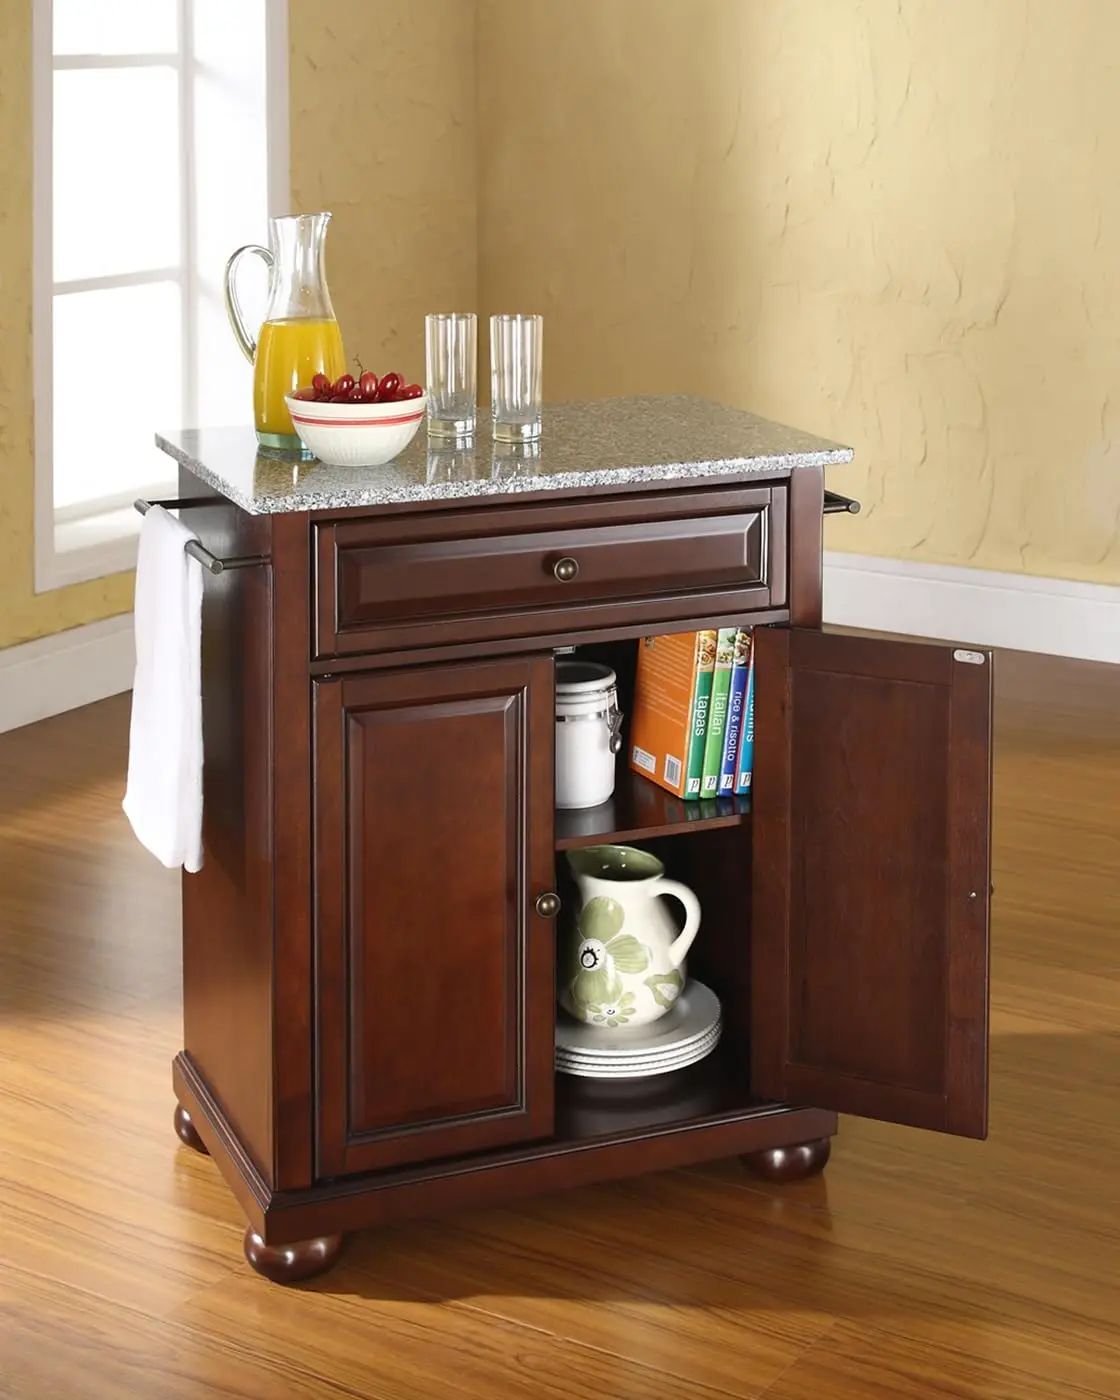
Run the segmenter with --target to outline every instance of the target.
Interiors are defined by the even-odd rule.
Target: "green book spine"
[[[701,796],[708,717],[711,698],[717,635],[716,630],[704,630],[696,634],[697,673],[693,699],[692,721],[685,768],[685,799],[694,801]]]
[[[737,628],[725,628],[718,631],[702,771],[701,795],[706,798],[718,796],[732,671],[735,651]]]

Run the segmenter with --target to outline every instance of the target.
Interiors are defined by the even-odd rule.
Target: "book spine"
[[[715,656],[716,630],[705,630],[696,634],[696,678],[694,688],[690,733],[686,758],[684,796],[688,800],[697,800],[701,794],[704,756]]]
[[[750,793],[753,767],[754,724],[755,653],[752,639],[751,652],[743,710],[742,728],[738,761],[738,772],[735,790],[736,796]]]
[[[737,767],[751,643],[750,629],[742,629],[737,636],[735,646],[735,660],[731,676],[724,746],[719,781],[719,795],[732,795],[736,789]]]
[[[717,633],[716,654],[703,762],[701,794],[705,798],[718,796],[725,732],[737,628],[724,628]]]

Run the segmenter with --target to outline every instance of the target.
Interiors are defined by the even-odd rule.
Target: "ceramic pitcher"
[[[672,1007],[686,981],[685,957],[700,926],[701,912],[698,899],[686,885],[665,878],[663,864],[649,852],[626,846],[601,845],[571,851],[566,856],[579,892],[578,908],[563,921],[559,1002],[571,1015],[588,1024],[613,1029],[633,1028],[654,1022]],[[685,924],[679,933],[663,897],[672,896],[685,907]]]

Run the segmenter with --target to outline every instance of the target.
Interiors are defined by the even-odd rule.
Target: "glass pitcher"
[[[330,212],[272,218],[269,222],[270,249],[249,244],[232,253],[225,270],[225,300],[231,326],[241,348],[254,367],[254,418],[258,441],[262,448],[309,457],[293,427],[284,399],[298,387],[309,385],[316,374],[324,373],[334,380],[345,372],[346,361],[340,330],[333,310],[325,275],[324,247]],[[258,340],[246,328],[236,289],[236,269],[244,254],[259,255],[269,268],[269,298]]]

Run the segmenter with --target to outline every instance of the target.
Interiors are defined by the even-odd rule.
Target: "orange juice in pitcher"
[[[262,325],[254,359],[254,418],[259,440],[265,445],[274,445],[276,437],[291,437],[295,433],[284,397],[300,387],[309,385],[316,374],[324,373],[333,381],[345,372],[346,360],[339,326],[336,320],[287,319],[265,321]]]
[[[258,441],[263,449],[310,457],[295,431],[283,398],[297,388],[309,385],[317,373],[327,374],[333,381],[345,371],[345,352],[325,279],[324,244],[330,213],[270,219],[270,249],[251,244],[237,250],[227,264],[225,278],[226,306],[235,337],[254,366],[254,417]],[[238,262],[248,252],[261,257],[269,267],[269,299],[258,341],[247,332],[236,292],[235,273]]]

